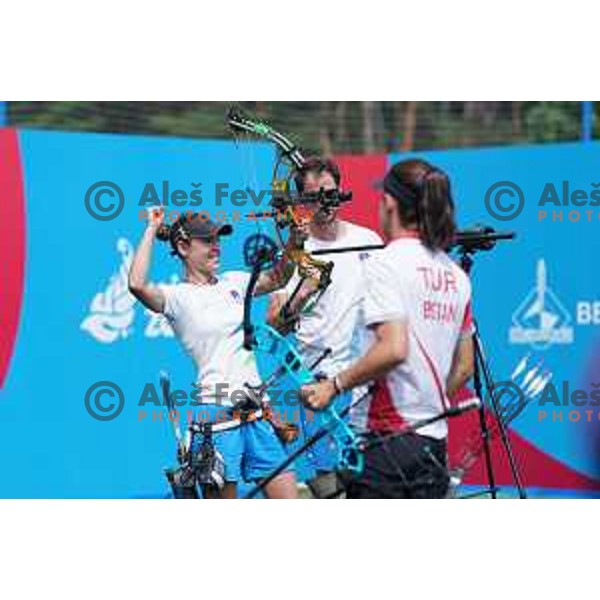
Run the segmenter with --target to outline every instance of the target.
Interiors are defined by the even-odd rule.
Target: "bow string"
[[[306,199],[291,192],[293,176],[304,166],[305,158],[299,147],[286,136],[264,122],[250,117],[238,109],[231,108],[227,116],[227,124],[235,139],[241,141],[254,140],[265,140],[273,144],[277,152],[271,179],[271,210],[254,215],[258,224],[268,219],[273,220],[276,237],[280,248],[279,258],[284,255],[298,267],[299,282],[275,319],[277,329],[286,335],[294,330],[303,312],[308,313],[314,308],[331,283],[333,263],[318,259],[303,248],[288,248],[285,243],[283,232],[288,228],[305,224],[312,216],[306,205]],[[313,283],[313,289],[301,311],[295,313],[292,309],[293,302],[301,290],[305,282]],[[260,242],[264,244],[265,239],[251,236],[246,243],[246,248],[250,248]],[[253,288],[247,292],[254,295]]]
[[[251,273],[244,303],[244,345],[246,349],[264,353],[274,357],[278,368],[253,390],[262,396],[274,388],[284,376],[290,376],[297,389],[314,382],[317,378],[314,372],[316,367],[331,350],[326,350],[313,366],[308,367],[287,335],[293,331],[297,322],[306,311],[312,310],[331,283],[332,263],[317,259],[304,249],[286,247],[282,230],[299,224],[308,217],[304,199],[291,193],[291,182],[294,176],[304,165],[305,159],[300,149],[287,137],[266,123],[249,117],[238,109],[231,109],[227,117],[227,123],[236,139],[264,139],[274,144],[277,151],[271,182],[272,195],[271,206],[276,213],[257,215],[263,218],[268,215],[273,218],[278,244],[262,233],[253,234],[246,239],[244,246],[244,260]],[[252,323],[252,301],[255,289],[262,272],[272,267],[284,255],[297,266],[300,281],[281,310],[277,320],[277,329],[262,323],[256,324]],[[323,425],[335,443],[340,468],[355,472],[363,471],[362,455],[359,451],[357,436],[332,405],[320,412]],[[291,305],[306,280],[313,281],[315,285],[312,295],[299,314],[292,314]],[[281,173],[284,166],[288,172]]]

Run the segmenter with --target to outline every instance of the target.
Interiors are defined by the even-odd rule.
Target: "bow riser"
[[[290,180],[305,165],[305,159],[299,148],[285,136],[264,122],[252,120],[238,110],[231,110],[226,121],[234,134],[242,133],[272,142],[278,150],[278,158],[275,164],[271,184],[274,199],[284,211],[283,223],[279,216],[274,224],[283,255],[298,266],[301,282],[310,279],[318,284],[310,304],[311,310],[331,283],[332,263],[316,259],[302,248],[286,249],[281,230],[291,225],[299,225],[305,212],[297,209],[302,204],[290,198]],[[276,357],[279,368],[258,387],[265,395],[285,375],[290,376],[296,387],[300,388],[315,381],[315,377],[295,348],[286,338],[273,328],[266,325],[251,325],[251,301],[260,273],[272,265],[272,260],[246,260],[253,269],[245,300],[244,321],[244,347]],[[338,449],[340,467],[355,472],[362,471],[362,456],[359,450],[357,437],[332,405],[322,412],[324,424]],[[278,170],[286,161],[290,164],[291,170],[287,177],[278,177]],[[285,313],[290,302],[281,311]]]

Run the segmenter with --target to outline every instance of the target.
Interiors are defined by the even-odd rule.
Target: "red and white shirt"
[[[473,326],[470,306],[471,290],[470,281],[462,269],[443,252],[432,253],[416,238],[401,238],[393,242],[385,249],[374,254],[366,266],[367,291],[364,310],[366,324],[372,326],[380,323],[399,320],[407,322],[409,339],[407,359],[376,384],[374,397],[357,408],[353,415],[354,424],[362,430],[385,432],[397,431],[418,421],[438,415],[450,406],[446,393],[446,380],[450,371],[455,350],[460,338],[472,334]],[[447,421],[440,421],[421,429],[417,433],[439,439],[447,437]]]

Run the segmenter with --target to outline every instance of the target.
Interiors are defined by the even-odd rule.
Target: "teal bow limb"
[[[260,324],[255,326],[254,333],[255,351],[266,353],[274,357],[279,366],[276,370],[259,388],[262,394],[267,394],[283,376],[289,375],[298,389],[315,381],[314,373],[307,367],[294,345],[286,338],[273,328],[267,325]],[[353,473],[361,473],[364,467],[364,459],[357,436],[347,423],[340,415],[333,403],[320,412],[323,427],[334,442],[338,455],[338,463],[340,470],[349,471]]]
[[[338,470],[350,472],[356,474],[362,473],[364,468],[364,455],[359,446],[356,435],[345,420],[341,417],[335,408],[332,404],[321,412],[324,426],[328,427],[330,434],[336,445],[338,453]]]

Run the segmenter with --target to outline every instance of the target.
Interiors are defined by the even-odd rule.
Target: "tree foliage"
[[[304,148],[326,154],[366,153],[511,144],[554,142],[578,140],[581,135],[581,102],[457,102],[383,102],[373,101],[357,102],[335,101],[305,102],[87,102],[69,101],[65,102],[8,102],[9,124],[16,126],[68,130],[160,135],[201,138],[223,138],[228,136],[224,123],[227,107],[232,104],[239,104],[301,140]],[[600,127],[600,119],[596,118],[596,133]]]

